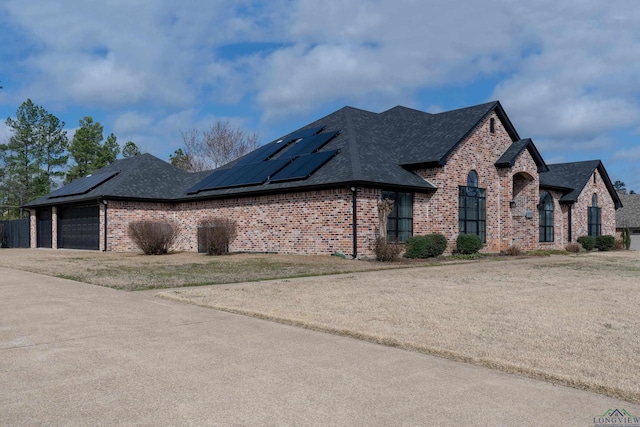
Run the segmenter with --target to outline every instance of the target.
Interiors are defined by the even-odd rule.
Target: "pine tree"
[[[18,206],[48,193],[56,184],[56,177],[62,175],[62,169],[66,164],[67,158],[64,154],[68,145],[68,141],[63,122],[40,106],[35,105],[29,98],[16,110],[16,118],[7,118],[6,123],[11,130],[12,134],[7,144],[0,144],[0,155],[3,165],[3,175],[0,190],[3,205]],[[17,210],[11,214],[17,217]]]
[[[110,134],[104,144],[102,144],[103,136],[103,126],[98,122],[94,122],[91,116],[87,116],[79,121],[79,128],[76,132],[69,147],[69,154],[75,164],[73,164],[67,173],[65,183],[69,183],[76,179],[86,176],[99,169],[115,161],[120,150],[114,134]]]

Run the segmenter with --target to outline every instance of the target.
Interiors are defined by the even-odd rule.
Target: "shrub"
[[[403,250],[403,245],[397,244],[387,243],[384,238],[377,238],[374,244],[374,251],[376,256],[376,260],[384,262],[391,262],[397,260]]]
[[[569,252],[576,253],[580,253],[582,249],[582,246],[578,243],[572,242],[574,243],[570,243],[565,246],[565,250]]]
[[[405,256],[409,258],[421,258],[436,257],[442,255],[446,249],[447,245],[447,240],[445,236],[441,234],[430,234],[423,236],[416,236],[410,237],[407,241]]]
[[[173,223],[164,221],[136,221],[129,224],[128,230],[129,236],[139,248],[147,255],[158,255],[167,253],[177,237],[178,229]]]
[[[226,218],[207,218],[199,221],[198,234],[199,250],[205,252],[210,255],[221,255],[229,252],[229,245],[237,235],[237,223],[233,220]]]
[[[479,252],[482,247],[482,242],[479,236],[474,234],[460,234],[456,241],[456,249],[457,253],[464,254],[471,254]]]
[[[600,251],[609,251],[614,248],[615,244],[615,239],[613,236],[609,235],[602,235],[595,238],[595,247]]]
[[[593,236],[582,236],[578,237],[577,241],[582,247],[584,249],[587,251],[592,251],[595,246],[596,240]]]
[[[631,235],[630,231],[628,227],[624,227],[622,231],[622,236],[621,234],[623,246],[627,250],[629,250],[631,245]]]
[[[504,255],[511,256],[521,256],[525,254],[523,250],[518,246],[517,245],[513,245],[509,247],[504,251]]]

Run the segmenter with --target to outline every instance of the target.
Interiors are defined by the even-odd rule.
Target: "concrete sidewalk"
[[[633,415],[640,415],[640,406],[594,394],[429,356],[155,298],[152,293],[130,293],[34,274],[0,268],[0,425],[308,425],[594,425],[594,418],[612,408],[625,409]]]

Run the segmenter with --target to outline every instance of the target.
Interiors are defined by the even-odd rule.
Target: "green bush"
[[[612,250],[615,246],[616,242],[614,236],[608,235],[602,235],[595,238],[595,247],[600,251],[608,251]]]
[[[442,255],[446,249],[447,245],[447,240],[445,236],[441,234],[430,234],[422,236],[416,236],[410,237],[407,241],[405,256],[409,258],[423,258],[436,257]]]
[[[376,260],[384,262],[392,262],[397,260],[404,248],[403,245],[399,244],[387,243],[384,238],[377,238],[374,244],[374,251],[376,256]]]
[[[456,241],[456,249],[457,253],[464,254],[471,254],[479,252],[482,247],[482,242],[479,236],[474,234],[460,234]]]
[[[594,237],[584,235],[586,236],[582,236],[578,237],[577,241],[586,251],[590,251],[594,248],[596,243],[596,239]]]
[[[166,254],[176,239],[178,234],[178,229],[176,225],[170,222],[162,221],[137,221],[129,223],[128,232],[130,237],[137,246],[147,255],[155,255]]]

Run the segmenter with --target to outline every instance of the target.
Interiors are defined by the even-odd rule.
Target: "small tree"
[[[387,231],[388,217],[393,209],[394,201],[390,199],[383,199],[378,201],[377,206],[378,210],[379,224],[379,237],[383,242],[387,242]]]
[[[624,227],[622,230],[622,239],[623,245],[626,250],[629,250],[631,245],[631,236],[630,231],[628,227]]]
[[[198,233],[199,249],[210,255],[221,255],[229,252],[229,245],[235,238],[237,234],[237,225],[236,221],[226,218],[205,218],[199,222],[198,229]]]
[[[379,234],[374,243],[374,250],[377,260],[386,262],[395,261],[403,250],[403,246],[396,244],[389,244],[387,233],[388,215],[393,211],[394,201],[390,199],[383,199],[378,201],[377,205],[379,222]]]
[[[136,221],[129,224],[128,230],[129,236],[139,248],[147,255],[158,255],[167,253],[177,238],[178,233],[178,229],[176,225],[167,221]]]

